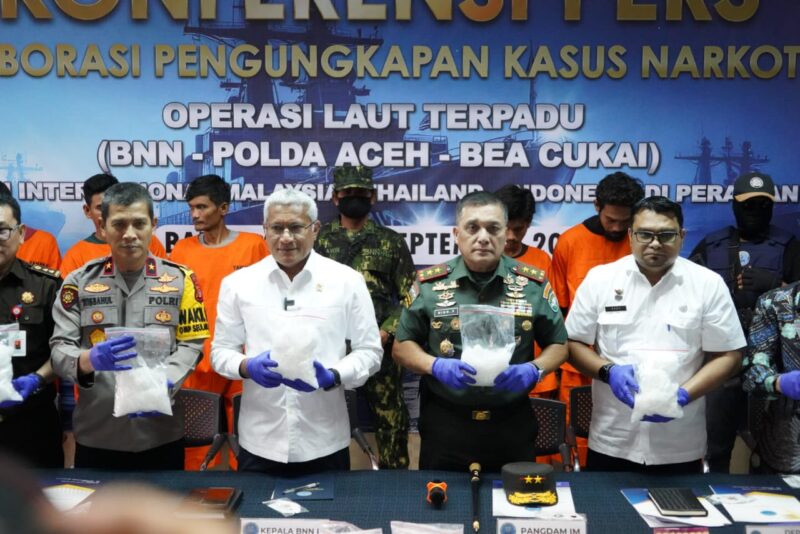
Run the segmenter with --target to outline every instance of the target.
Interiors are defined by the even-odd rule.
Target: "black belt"
[[[507,404],[495,406],[472,406],[455,404],[434,394],[430,393],[428,397],[428,401],[445,409],[456,417],[478,421],[502,421],[526,412],[531,413],[529,401],[525,399]]]

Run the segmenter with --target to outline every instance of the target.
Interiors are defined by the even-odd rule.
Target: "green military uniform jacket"
[[[488,305],[513,310],[515,317],[515,339],[517,343],[509,364],[515,364],[533,361],[535,339],[542,348],[554,343],[561,344],[567,342],[567,333],[557,300],[543,271],[520,263],[502,255],[497,269],[483,289],[460,255],[448,262],[418,272],[418,294],[402,314],[396,337],[398,341],[415,341],[432,356],[460,358],[462,348],[459,315],[459,305],[476,304]],[[447,387],[428,374],[422,378],[424,386],[431,392],[452,403],[467,406],[499,406],[525,397],[527,392],[499,392],[489,387],[470,387],[460,390]]]
[[[73,418],[76,441],[85,446],[121,451],[140,452],[178,440],[183,436],[183,415],[174,409],[174,415],[141,418],[113,417],[115,371],[98,371],[87,375],[79,374],[78,359],[82,352],[105,340],[105,328],[123,326],[135,328],[154,326],[167,327],[171,333],[171,350],[166,359],[167,377],[174,385],[172,392],[177,391],[182,381],[194,368],[201,354],[204,341],[209,335],[202,294],[193,273],[184,266],[149,255],[141,273],[130,289],[121,273],[117,271],[111,257],[92,261],[68,275],[53,306],[54,332],[50,342],[54,370],[59,376],[71,379],[79,386],[76,409]]]
[[[396,232],[368,220],[360,231],[347,231],[338,220],[323,225],[315,244],[315,250],[320,254],[352,268],[363,275],[375,309],[377,323],[381,329],[392,334],[396,331],[402,308],[401,302],[406,299],[416,278],[413,260],[403,237]]]

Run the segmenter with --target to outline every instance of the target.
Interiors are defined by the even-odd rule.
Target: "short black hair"
[[[644,198],[644,189],[642,181],[632,177],[622,172],[615,172],[604,177],[598,184],[596,191],[596,199],[600,210],[606,205],[620,206],[632,208],[637,202]]]
[[[456,209],[456,225],[460,219],[462,212],[465,207],[477,207],[491,205],[497,205],[501,207],[505,218],[505,222],[508,223],[508,211],[504,203],[493,193],[486,191],[475,191],[466,195],[457,202]]]
[[[633,217],[641,211],[653,211],[659,214],[667,214],[672,216],[677,219],[681,229],[684,221],[681,205],[663,196],[652,196],[639,200],[634,206],[632,210]]]
[[[119,180],[115,176],[108,174],[103,173],[93,175],[84,182],[83,187],[84,200],[87,205],[91,205],[91,200],[94,195],[104,192],[114,185],[118,184]]]
[[[531,191],[514,184],[509,184],[502,187],[494,193],[506,207],[509,220],[523,220],[529,224],[532,220],[535,213],[535,201]]]
[[[151,221],[154,217],[154,212],[153,201],[147,190],[139,184],[131,182],[126,182],[114,185],[105,191],[101,207],[102,220],[106,220],[108,216],[110,205],[115,205],[127,207],[137,202],[145,202],[147,206]]]
[[[4,192],[0,192],[0,207],[4,206],[8,206],[12,209],[12,214],[18,224],[22,224],[21,213],[21,209],[18,201],[9,194],[5,194]]]
[[[11,191],[9,187],[5,184],[5,182],[0,181],[0,195],[2,195],[13,196]]]
[[[214,204],[218,206],[224,203],[230,203],[231,197],[231,187],[224,179],[217,175],[213,174],[208,174],[195,178],[189,185],[185,193],[185,199],[187,202],[199,196],[207,196]]]

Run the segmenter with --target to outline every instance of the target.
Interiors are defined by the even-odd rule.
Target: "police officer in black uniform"
[[[36,467],[63,468],[62,432],[58,412],[55,405],[56,390],[53,383],[55,377],[50,362],[49,340],[54,328],[51,310],[60,286],[60,277],[57,271],[26,263],[16,258],[17,251],[24,238],[25,228],[21,221],[20,207],[15,198],[0,194],[0,325],[19,324],[19,333],[10,332],[5,339],[14,350],[12,361],[14,378],[12,384],[21,397],[21,401],[6,400],[0,404],[0,447],[26,460]]]
[[[720,274],[730,289],[743,330],[748,332],[758,296],[769,290],[800,279],[800,243],[792,233],[771,224],[773,211],[775,186],[770,175],[758,172],[742,174],[734,183],[732,204],[736,225],[717,230],[704,237],[690,254],[690,259]],[[728,472],[737,429],[742,425],[747,408],[745,396],[738,375],[720,388],[707,395],[708,464],[712,472]]]

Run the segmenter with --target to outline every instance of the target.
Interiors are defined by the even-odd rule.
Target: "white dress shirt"
[[[746,342],[729,291],[718,274],[680,257],[658,283],[652,286],[640,271],[632,254],[617,261],[591,269],[578,290],[566,321],[569,338],[595,347],[599,355],[616,364],[658,365],[671,371],[677,384],[682,385],[703,366],[704,352],[723,352],[743,348]],[[597,452],[638,463],[651,465],[686,462],[703,458],[706,449],[705,398],[695,400],[683,408],[684,416],[666,423],[631,422],[631,409],[615,397],[608,384],[594,379],[592,386],[593,409],[589,435],[589,447]]]
[[[301,321],[308,326],[308,335],[316,338],[316,360],[340,373],[342,385],[330,391],[316,390],[310,393],[301,392],[283,385],[267,389],[249,379],[244,381],[238,428],[240,445],[253,454],[277,462],[304,462],[328,455],[347,447],[350,441],[349,423],[343,388],[351,389],[361,385],[380,368],[382,349],[372,302],[363,277],[351,268],[321,256],[312,251],[303,270],[290,280],[271,256],[229,275],[222,281],[218,303],[216,325],[211,353],[212,365],[217,372],[230,379],[242,379],[238,369],[243,359],[259,355],[272,347],[273,338],[287,321]],[[351,340],[351,352],[346,355],[345,339]],[[284,310],[286,300],[294,302]]]

